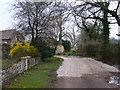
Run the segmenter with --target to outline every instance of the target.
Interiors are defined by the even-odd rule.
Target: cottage
[[[1,41],[0,39],[0,44],[3,44],[1,45],[5,44],[10,45],[11,43],[14,44],[18,42],[20,42],[20,43],[24,41],[25,39],[22,34],[14,29],[12,30],[6,30],[0,31],[0,37]]]

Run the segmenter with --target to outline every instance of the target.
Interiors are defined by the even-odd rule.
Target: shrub
[[[1,54],[2,52],[2,58],[4,59],[8,59],[9,58],[9,54],[10,46],[5,44],[3,45],[2,46],[1,52],[2,50]]]
[[[120,45],[118,44],[114,44],[110,43],[105,45],[103,45],[99,43],[93,42],[95,43],[89,42],[91,43],[84,44],[84,45],[79,47],[78,54],[82,56],[90,56],[95,57],[99,60],[103,61],[104,62],[112,65],[113,64],[117,64],[120,57],[119,52],[120,54]]]
[[[32,47],[29,42],[24,42],[24,44],[18,43],[16,43],[16,46],[11,45],[12,47],[13,48],[9,51],[11,52],[9,53],[12,58],[16,58],[20,59],[20,57],[25,56],[27,56],[36,57],[40,55],[38,52],[37,47],[36,49],[33,45]]]
[[[9,51],[3,51],[2,54],[2,59],[8,59],[9,57]]]
[[[54,47],[50,47],[47,43],[41,41],[41,44],[40,42],[36,42],[33,44],[37,49],[38,47],[38,51],[41,53],[42,59],[49,57],[52,57],[55,53],[55,48]]]
[[[24,48],[28,56],[37,57],[37,56],[41,56],[41,55],[38,51],[38,49],[31,45],[29,44],[31,43],[25,42],[24,43],[23,48]]]
[[[71,45],[70,41],[66,40],[62,40],[62,44],[64,47],[65,51],[70,51],[71,49]]]
[[[22,44],[18,43],[15,44],[17,45],[10,50],[10,56],[14,58],[19,58],[25,55],[26,53],[25,52],[25,48],[23,48]]]
[[[97,41],[90,41],[92,42],[88,42],[84,44],[81,44],[79,47],[78,54],[84,56],[98,56],[100,47],[101,47],[100,43]]]
[[[109,44],[103,47],[101,47],[100,51],[100,55],[97,57],[101,60],[102,60],[107,63],[112,64],[117,64],[120,57],[119,54],[120,52],[119,47],[120,49],[120,45],[114,44],[109,43]]]

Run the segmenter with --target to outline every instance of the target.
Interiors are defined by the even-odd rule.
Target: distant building
[[[4,31],[0,31],[0,40],[1,38],[0,43],[1,45],[5,44],[10,45],[11,43],[14,44],[18,42],[22,43],[25,39],[23,35],[19,32],[15,30],[2,30]]]

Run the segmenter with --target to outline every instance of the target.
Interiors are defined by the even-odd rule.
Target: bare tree
[[[75,18],[76,22],[79,28],[80,27],[81,29],[81,25],[78,23],[82,23],[84,26],[84,23],[82,22],[78,22],[78,18],[79,16],[81,20],[83,18],[85,23],[85,21],[89,21],[90,20],[95,22],[94,25],[96,25],[96,23],[101,22],[103,26],[103,36],[104,42],[102,43],[107,44],[109,41],[109,24],[110,24],[112,23],[108,21],[109,17],[112,17],[110,16],[109,15],[109,11],[106,10],[110,10],[108,8],[110,4],[109,2],[98,2],[92,3],[88,2],[84,2],[81,4],[73,7],[73,10],[74,14],[73,14]],[[107,9],[105,9],[101,8],[100,5],[101,6],[105,8]],[[116,13],[116,17],[118,17],[117,12]],[[99,5],[99,7],[96,6],[96,4]],[[119,22],[118,20],[118,24],[119,26]],[[113,15],[112,16],[113,18]]]
[[[15,19],[16,17],[18,21],[17,28],[27,35],[30,35],[32,39],[31,40],[32,43],[34,43],[38,38],[40,36],[44,37],[44,34],[46,34],[46,32],[48,29],[47,25],[50,23],[48,23],[49,19],[49,14],[51,13],[47,13],[47,7],[52,3],[44,2],[16,2],[18,3],[14,4],[14,7],[16,11],[15,15]]]
[[[69,26],[68,30],[66,30],[64,38],[68,39],[68,41],[69,39],[72,45],[72,47],[75,47],[77,43],[79,40],[78,36],[80,33],[79,27],[78,29],[77,27],[74,23],[73,25]]]
[[[53,21],[52,22],[54,25],[54,29],[56,29],[56,33],[58,37],[58,44],[61,45],[62,43],[62,37],[65,35],[63,33],[65,29],[64,25],[66,22],[67,20],[68,22],[68,18],[70,14],[68,5],[66,3],[60,2],[54,2],[53,7],[51,10],[52,14],[51,12],[52,16],[51,16]]]
[[[86,2],[86,3],[96,7],[101,8],[101,10],[102,10],[110,14],[111,16],[112,14],[112,18],[113,16],[116,20],[118,25],[120,26],[120,16],[117,14],[118,10],[119,6],[120,8],[120,1],[117,1],[117,5],[116,9],[112,10],[108,9],[110,8],[107,8],[105,4],[104,5],[100,2],[90,3],[92,2]],[[110,3],[110,2],[106,2],[108,5],[109,7]],[[104,3],[105,3],[105,2],[104,1]]]

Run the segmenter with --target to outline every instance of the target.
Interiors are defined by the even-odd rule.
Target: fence
[[[15,64],[7,69],[6,70],[2,70],[2,85],[6,84],[8,81],[17,75],[27,70],[28,69],[29,69],[40,62],[41,61],[40,57],[39,59],[32,58],[29,56],[25,57],[22,57],[20,62],[16,64]]]

